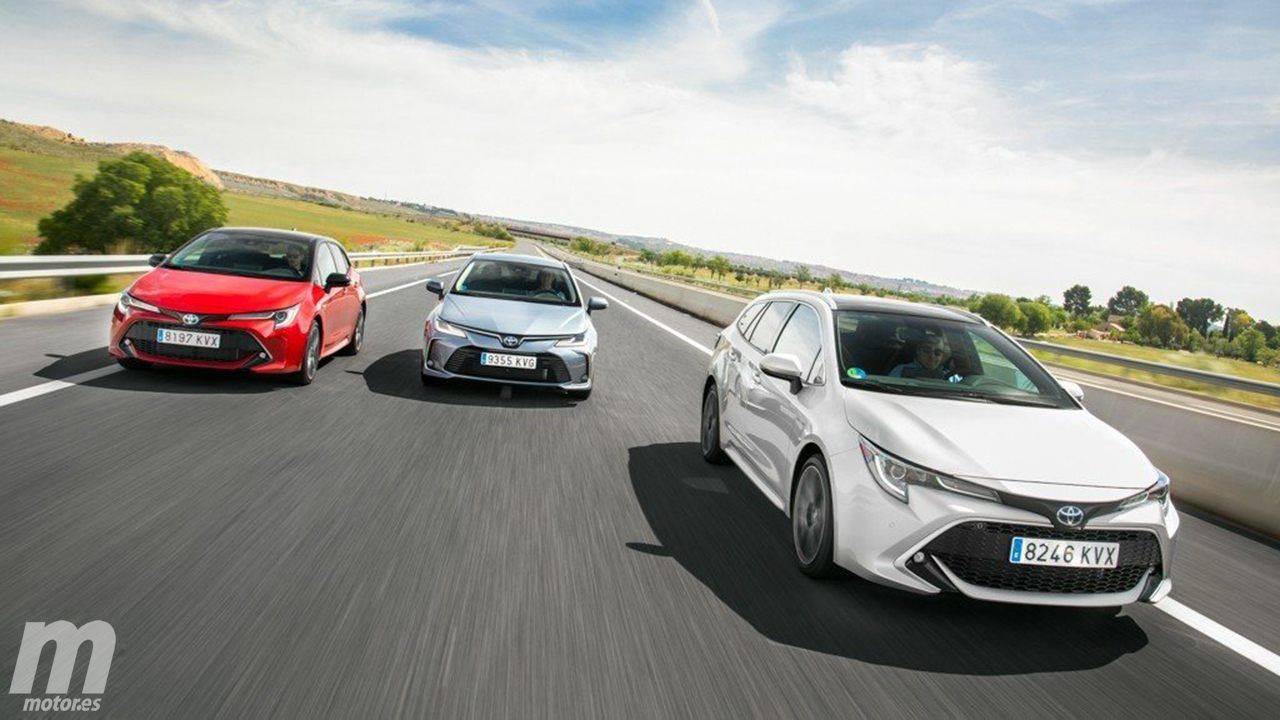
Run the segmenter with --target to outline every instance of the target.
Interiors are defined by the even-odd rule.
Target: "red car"
[[[362,348],[367,298],[359,276],[342,247],[333,239],[296,232],[250,228],[218,228],[202,233],[171,254],[151,257],[153,268],[122,294],[112,316],[109,351],[124,368],[135,369],[164,365],[291,375],[298,384],[310,384],[322,358],[337,352],[354,355]]]

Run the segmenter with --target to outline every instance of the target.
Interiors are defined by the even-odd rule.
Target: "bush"
[[[1020,331],[1023,326],[1024,320],[1021,310],[1008,295],[994,293],[983,296],[975,302],[972,310],[993,324],[1003,328]]]
[[[202,231],[224,225],[228,212],[218,191],[170,162],[143,152],[134,152],[117,159],[101,161],[93,178],[77,177],[73,187],[74,197],[68,205],[39,221],[38,228],[43,239],[35,251],[41,254],[72,252],[108,253],[122,249],[143,253],[163,252],[171,250]]]

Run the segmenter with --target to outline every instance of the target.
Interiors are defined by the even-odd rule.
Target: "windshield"
[[[498,298],[558,305],[579,305],[573,282],[565,269],[538,264],[507,260],[475,259],[460,274],[452,290],[453,294]]]
[[[308,241],[236,232],[215,232],[202,234],[179,249],[163,265],[168,268],[284,280],[302,281],[310,278],[312,252],[312,243]]]
[[[1011,340],[986,325],[916,316],[859,311],[836,311],[841,381],[851,387],[876,391],[966,400],[1065,408],[1076,407],[1054,379],[1034,362]]]

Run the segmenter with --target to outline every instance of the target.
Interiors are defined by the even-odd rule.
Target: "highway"
[[[516,388],[509,396],[493,386],[421,387],[416,366],[423,319],[435,302],[421,281],[460,267],[457,261],[366,272],[371,298],[364,352],[326,362],[309,388],[263,378],[169,371],[117,372],[104,350],[110,308],[0,322],[0,444],[0,685],[7,687],[25,621],[110,621],[119,642],[102,707],[110,717],[842,717],[1273,717],[1280,704],[1280,676],[1158,606],[1085,611],[976,603],[952,596],[921,598],[847,578],[815,583],[793,569],[787,521],[735,468],[704,465],[697,449],[700,389],[716,328],[593,277],[582,279],[619,302],[594,316],[600,337],[595,393],[585,402]],[[1280,652],[1280,545],[1184,511],[1173,598],[1273,654]],[[1273,429],[1153,402],[1097,385],[1086,388],[1089,408],[1133,437],[1176,481],[1180,474],[1234,472],[1265,478],[1280,471],[1280,434]],[[0,717],[18,716],[22,696],[0,696]]]

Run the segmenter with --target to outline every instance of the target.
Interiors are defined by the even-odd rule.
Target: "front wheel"
[[[707,391],[704,396],[701,420],[700,447],[703,458],[706,462],[714,464],[723,464],[727,462],[728,458],[721,445],[720,438],[720,426],[718,393],[716,388],[713,384]]]
[[[807,575],[817,578],[830,576],[834,572],[833,551],[833,505],[827,466],[820,455],[813,455],[807,459],[800,471],[794,496],[791,515],[796,562],[800,570]]]
[[[308,333],[302,364],[300,368],[292,377],[293,381],[299,385],[310,385],[315,378],[320,359],[321,333],[318,323],[313,322]]]

